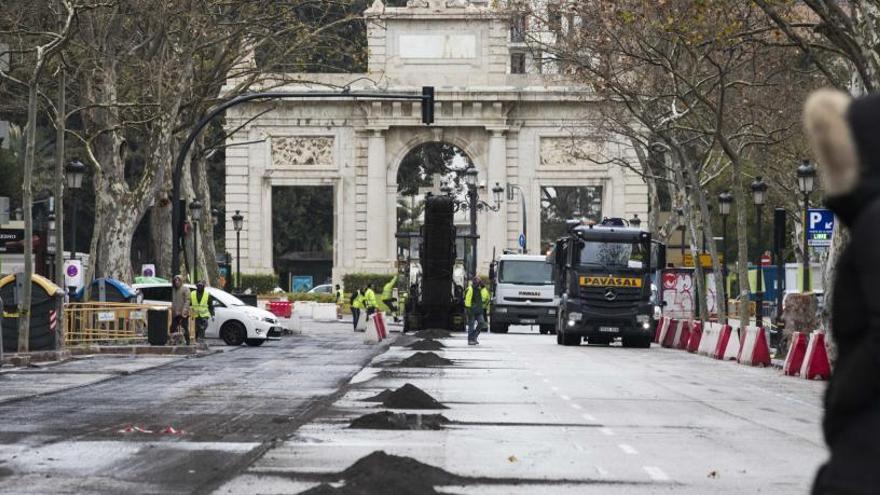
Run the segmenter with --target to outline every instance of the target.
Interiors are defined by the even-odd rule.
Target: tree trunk
[[[738,160],[732,160],[733,175],[734,179],[733,188],[735,200],[737,245],[738,249],[737,264],[737,276],[739,283],[739,295],[738,300],[740,304],[739,313],[740,324],[742,329],[746,328],[750,321],[749,305],[750,287],[748,273],[748,231],[746,206],[751,203],[747,199],[742,181],[742,168]]]
[[[209,184],[207,177],[207,165],[206,160],[200,159],[195,162],[195,173],[193,179],[196,196],[200,198],[204,206],[199,220],[200,254],[200,273],[213,285],[217,285],[219,278],[219,268],[216,262],[217,257],[214,240],[214,231],[212,211],[212,201]]]
[[[28,118],[26,130],[26,146],[24,164],[22,192],[22,209],[24,213],[24,266],[22,296],[19,304],[18,353],[27,353],[29,348],[32,290],[31,284],[34,267],[32,258],[33,250],[32,199],[32,178],[35,156],[36,121],[39,69],[36,70],[33,80],[29,83],[28,104]],[[42,50],[38,49],[38,68],[42,65]]]
[[[838,219],[835,219],[835,223],[832,243],[824,266],[823,275],[823,284],[824,292],[823,299],[824,303],[821,318],[822,325],[828,335],[826,342],[829,358],[833,364],[836,360],[837,356],[837,348],[832,338],[834,330],[832,323],[831,316],[833,311],[834,281],[836,277],[837,267],[837,260],[849,243],[850,237],[848,229],[845,228]]]

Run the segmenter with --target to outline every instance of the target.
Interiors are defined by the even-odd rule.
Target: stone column
[[[367,261],[385,262],[389,259],[388,248],[386,184],[387,184],[386,141],[382,130],[373,130],[368,138],[367,203]]]
[[[486,202],[495,205],[492,190],[496,183],[505,188],[507,183],[507,139],[503,130],[495,129],[490,131],[488,151],[488,170],[485,195]],[[499,212],[488,212],[487,219],[486,240],[480,257],[484,260],[490,261],[494,246],[496,255],[500,255],[508,247],[507,230],[507,209],[506,192],[502,196]]]

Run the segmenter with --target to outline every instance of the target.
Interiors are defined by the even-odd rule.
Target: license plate
[[[522,321],[521,319],[521,324],[535,324],[537,320],[533,319],[523,319]]]
[[[613,327],[601,326],[603,327],[599,327],[599,331],[605,333],[618,333],[619,331],[619,327]]]

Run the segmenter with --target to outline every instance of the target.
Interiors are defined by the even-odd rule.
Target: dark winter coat
[[[813,494],[880,494],[880,96],[872,96],[854,101],[849,107],[846,116],[858,156],[859,180],[854,190],[827,200],[827,205],[850,230],[851,240],[839,258],[834,283],[832,306],[832,336],[838,348],[838,358],[826,393],[823,431],[831,452],[830,461],[819,471]]]

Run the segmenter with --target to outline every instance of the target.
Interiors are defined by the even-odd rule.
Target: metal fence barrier
[[[171,322],[171,309],[167,307],[158,307],[140,304],[100,302],[68,303],[64,308],[64,343],[68,346],[95,344],[130,345],[147,343],[148,331],[148,311],[165,311],[168,315],[166,322]],[[194,342],[194,320],[190,318],[186,329],[190,337],[190,342]],[[170,330],[170,325],[166,325],[166,332]],[[184,340],[178,344],[183,345]]]

